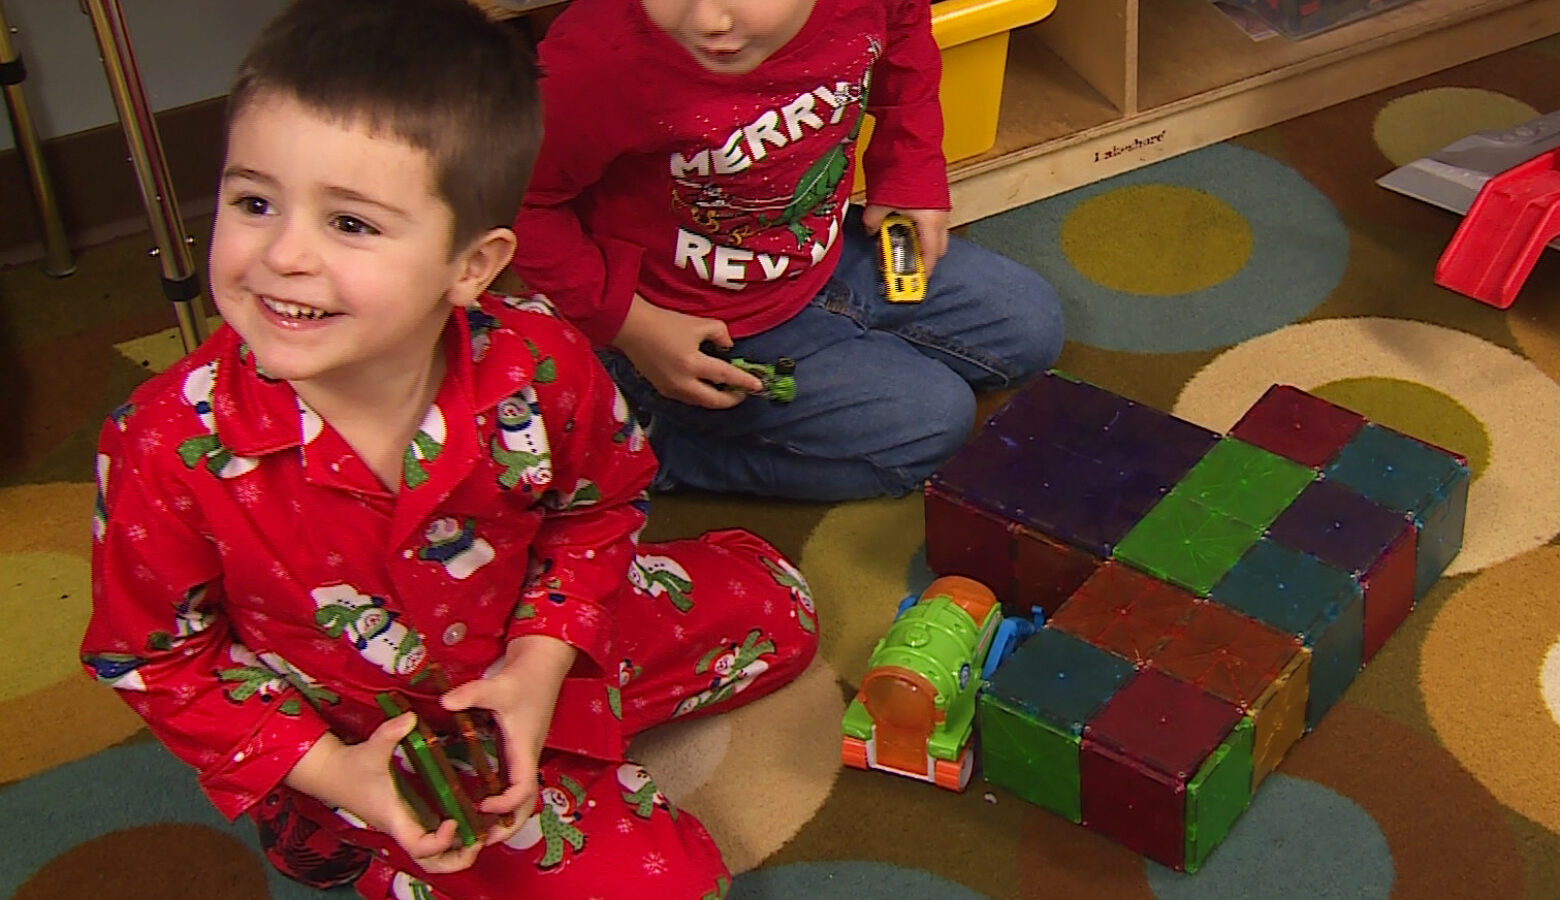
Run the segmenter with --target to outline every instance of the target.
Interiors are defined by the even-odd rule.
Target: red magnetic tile
[[[1416,571],[1417,529],[1410,527],[1403,534],[1360,579],[1364,597],[1364,636],[1362,662],[1368,662],[1407,617],[1414,605]]]
[[[1172,626],[1192,611],[1197,602],[1190,593],[1118,562],[1109,561],[1099,567],[1050,620],[1051,627],[1063,630],[1139,665],[1145,663],[1153,651],[1171,632]]]
[[[961,575],[972,578],[986,585],[1005,603],[1010,599],[1013,573],[1011,532],[1016,526],[989,513],[964,503],[957,497],[946,495],[928,486],[924,506],[927,564],[936,575]]]
[[[1301,649],[1300,640],[1214,602],[1199,603],[1189,616],[1175,626],[1169,637],[1153,654],[1152,665],[1217,697],[1235,704],[1243,710],[1248,709]]]
[[[1111,837],[1129,849],[1173,869],[1180,869],[1184,863],[1185,831],[1185,781],[1158,771],[1127,754],[1085,737],[1079,756],[1081,825]]]
[[[1305,465],[1316,467],[1324,466],[1367,422],[1362,416],[1289,385],[1272,385],[1229,431],[1230,436],[1238,438]]]
[[[1103,561],[1091,553],[1028,528],[1020,527],[1014,534],[1013,575],[1013,611],[1027,618],[1031,607],[1040,606],[1048,616],[1056,612],[1081,585],[1086,582],[1101,565]]]
[[[1100,743],[1112,747],[1158,771],[1183,781],[1193,776],[1209,753],[1219,745],[1242,715],[1241,711],[1233,704],[1153,668],[1147,668],[1120,689],[1084,729],[1085,735]]]

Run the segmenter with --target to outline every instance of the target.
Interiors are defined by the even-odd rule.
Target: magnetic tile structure
[[[1195,872],[1234,826],[1265,777],[1340,698],[1460,550],[1470,474],[1464,459],[1294,387],[1275,384],[1223,435],[1053,371],[1019,390],[925,486],[927,560],[937,575],[966,575],[990,586],[1009,616],[1044,612],[1044,625],[992,672],[979,699],[980,761],[986,780],[1177,870]]]

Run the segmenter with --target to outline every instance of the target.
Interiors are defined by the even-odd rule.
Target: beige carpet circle
[[[825,802],[842,767],[840,749],[843,701],[834,670],[819,656],[793,683],[757,701],[706,722],[671,723],[637,737],[629,753],[647,769],[658,786],[674,804],[695,814],[713,836],[733,874],[753,869],[797,834]]]
[[[1505,312],[1504,318],[1523,353],[1554,380],[1560,381],[1560,302],[1554,302],[1560,292],[1541,293],[1529,289],[1519,296],[1517,302]]]
[[[1560,635],[1557,635],[1557,640],[1550,648],[1545,657],[1540,676],[1541,693],[1546,706],[1557,725],[1560,725]]]
[[[899,601],[907,594],[911,560],[924,543],[924,515],[921,495],[913,494],[903,498],[871,500],[839,504],[824,515],[804,545],[799,564],[812,586],[819,615],[820,654],[850,685],[859,685],[874,645],[892,623]]]
[[[659,790],[674,801],[690,796],[711,779],[728,752],[732,742],[731,718],[727,716],[713,716],[703,718],[677,719],[637,735],[632,742],[628,756],[646,767]]]
[[[1495,91],[1463,87],[1438,87],[1402,96],[1386,104],[1377,114],[1373,127],[1373,137],[1378,147],[1394,166],[1400,166],[1427,155],[1474,132],[1507,129],[1535,118],[1540,114],[1526,103]]]
[[[47,552],[0,553],[0,621],[4,621],[9,636],[5,653],[0,655],[0,700],[14,699],[70,677],[80,677],[79,643],[91,613],[91,574],[89,561],[75,555]]]
[[[1431,724],[1447,749],[1499,800],[1550,831],[1560,830],[1560,729],[1545,679],[1560,631],[1560,592],[1543,588],[1560,583],[1560,548],[1545,546],[1480,573],[1453,594],[1435,616],[1421,649],[1419,684]]]
[[[1560,533],[1560,467],[1553,464],[1554,447],[1560,444],[1560,386],[1524,358],[1467,333],[1419,322],[1374,317],[1303,322],[1241,343],[1215,358],[1187,382],[1172,412],[1211,429],[1226,432],[1272,383],[1289,383],[1305,390],[1349,378],[1380,377],[1418,383],[1448,396],[1480,422],[1490,444],[1488,467],[1470,487],[1463,547],[1445,574],[1475,571],[1541,546]]]

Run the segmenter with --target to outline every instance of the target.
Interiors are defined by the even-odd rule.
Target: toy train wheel
[[[842,761],[845,766],[865,770],[869,769],[867,747],[865,742],[858,738],[846,736],[842,740]]]
[[[957,761],[934,760],[933,780],[937,786],[957,792],[962,792],[970,781],[974,766],[974,752],[967,746]]]

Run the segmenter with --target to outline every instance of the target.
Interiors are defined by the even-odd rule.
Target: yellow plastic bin
[[[938,0],[932,3],[932,27],[937,44],[941,49],[943,66],[940,97],[944,121],[944,153],[949,163],[988,151],[995,144],[1010,30],[1040,21],[1053,12],[1058,0]],[[872,120],[868,116],[858,145],[858,158],[871,136]],[[864,185],[864,178],[858,165],[854,188],[859,191]]]

